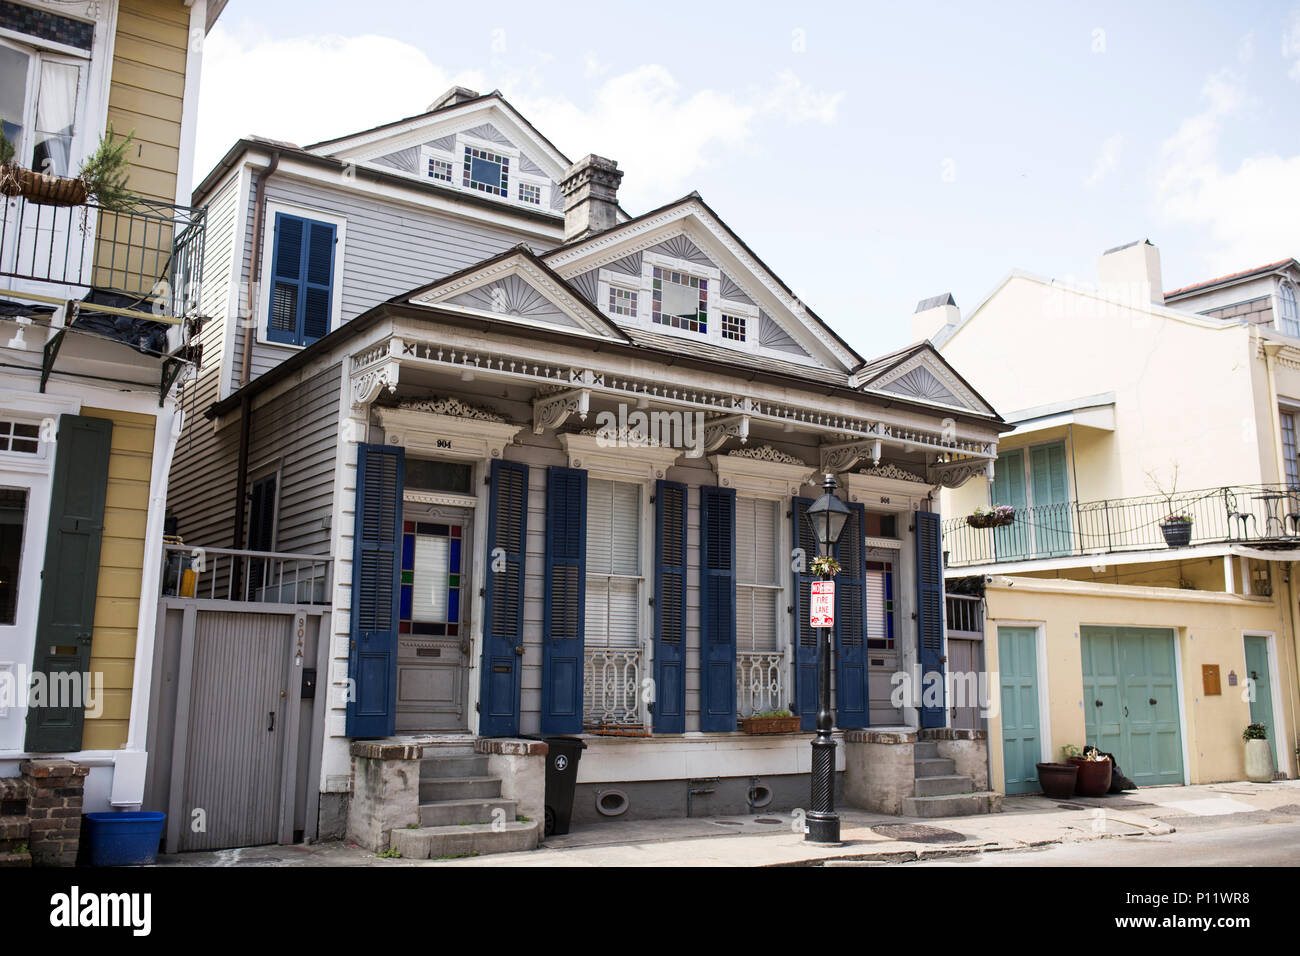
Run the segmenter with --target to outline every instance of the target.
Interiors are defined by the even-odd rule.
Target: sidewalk
[[[1002,813],[941,819],[895,817],[841,809],[843,847],[808,846],[791,813],[731,817],[657,820],[580,826],[567,835],[551,837],[536,851],[447,860],[384,859],[344,842],[301,846],[274,846],[162,856],[161,866],[561,866],[592,867],[649,866],[758,866],[901,863],[966,854],[1023,850],[1047,845],[1110,838],[1168,835],[1178,829],[1204,829],[1277,819],[1300,820],[1300,781],[1281,781],[1270,784],[1228,783],[1180,787],[1148,788],[1117,796],[1056,801],[1039,796],[1005,797]]]

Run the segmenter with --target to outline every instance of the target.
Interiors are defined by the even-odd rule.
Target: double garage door
[[[1173,631],[1166,629],[1118,627],[1082,627],[1081,631],[1084,698],[1088,742],[1114,755],[1122,771],[1140,786],[1183,783],[1182,747]]]

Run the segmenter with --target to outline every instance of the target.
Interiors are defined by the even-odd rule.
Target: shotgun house
[[[55,181],[75,176],[111,124],[121,136],[133,131],[127,199],[109,206],[97,200],[60,205],[29,184],[0,197],[0,625],[0,777],[15,777],[30,758],[69,758],[85,770],[85,809],[138,808],[143,800],[149,689],[167,482],[179,423],[176,382],[194,373],[197,357],[188,344],[202,278],[202,216],[187,206],[202,38],[221,10],[217,0],[127,0],[75,5],[32,1],[0,3],[0,120],[18,166]],[[75,818],[70,846],[44,854],[38,832],[22,839],[39,861],[59,860],[75,850]]]
[[[272,631],[270,657],[316,669],[308,703],[292,670],[283,683],[301,741],[282,750],[296,763],[251,788],[270,809],[304,797],[310,835],[341,836],[375,795],[358,762],[387,748],[462,761],[466,780],[422,774],[420,823],[442,821],[452,794],[487,806],[503,796],[467,752],[484,739],[568,734],[583,739],[574,819],[641,818],[801,806],[807,798],[819,642],[807,623],[813,542],[805,511],[830,472],[853,513],[838,544],[835,686],[839,728],[945,726],[950,718],[942,692],[924,699],[898,690],[897,676],[944,671],[944,609],[936,489],[986,477],[1003,424],[992,408],[926,343],[867,362],[804,304],[695,192],[633,218],[617,206],[618,165],[594,155],[571,163],[499,96],[453,90],[420,116],[306,149],[264,141],[241,142],[199,190],[210,214],[209,258],[230,264],[227,321],[207,344],[196,407],[177,457],[170,503],[188,553],[227,555],[198,577],[196,613],[205,614],[205,588],[281,612],[319,615],[316,629]],[[787,708],[800,717],[802,731],[768,737],[741,733],[744,717]],[[157,792],[185,817],[184,780],[214,776],[191,756]],[[235,699],[263,722],[233,722],[268,747],[267,697]],[[254,743],[226,739],[208,754],[253,777],[264,770],[231,752]],[[177,735],[188,702],[172,702]],[[193,686],[216,686],[194,664]]]

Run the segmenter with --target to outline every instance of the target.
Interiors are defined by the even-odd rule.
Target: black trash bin
[[[575,793],[578,764],[587,745],[580,738],[565,736],[551,736],[545,738],[548,748],[545,784],[545,836],[565,834],[569,832]]]

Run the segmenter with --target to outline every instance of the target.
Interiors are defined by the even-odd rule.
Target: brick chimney
[[[426,112],[431,112],[461,103],[470,100],[478,98],[480,94],[475,91],[459,86],[454,86],[437,98],[426,108]]]
[[[565,243],[577,240],[612,227],[617,224],[617,191],[623,175],[613,160],[590,154],[569,168],[560,182],[560,188],[564,197],[565,229],[564,234]]]
[[[961,313],[950,292],[919,301],[911,320],[912,341],[932,340],[945,329],[949,331],[959,323]]]

